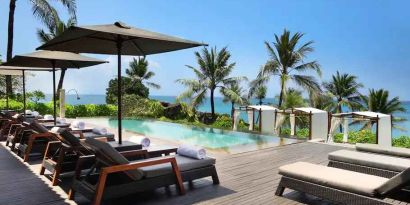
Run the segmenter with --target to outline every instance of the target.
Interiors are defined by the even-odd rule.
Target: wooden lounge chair
[[[77,165],[75,178],[68,198],[73,199],[74,193],[79,192],[87,198],[92,200],[92,204],[99,204],[105,199],[115,198],[139,192],[145,191],[176,184],[181,194],[184,193],[183,181],[190,181],[201,178],[211,176],[213,180],[214,184],[220,184],[215,167],[215,160],[211,158],[207,158],[202,160],[193,159],[177,155],[173,156],[159,157],[133,161],[128,161],[126,157],[132,157],[138,155],[143,155],[147,156],[147,151],[143,150],[131,151],[120,153],[106,143],[98,141],[94,139],[86,139],[85,143],[95,151],[96,162],[95,169],[84,176],[80,175],[82,168],[82,163],[88,160],[87,157],[80,157]]]
[[[107,139],[107,135],[99,135],[95,134],[91,135],[85,135],[85,137],[81,131],[71,131],[70,129],[66,129],[62,128],[60,133],[55,133],[59,141],[53,141],[49,142],[43,159],[42,166],[40,171],[40,175],[44,175],[45,171],[46,170],[52,173],[52,184],[53,186],[57,185],[59,180],[60,174],[71,172],[74,172],[77,161],[80,156],[85,156],[91,155],[95,154],[81,144],[79,139],[84,139],[88,137],[110,142],[111,138],[109,134]],[[92,168],[91,167],[93,163],[89,163],[87,167],[84,164],[84,169]]]
[[[282,176],[275,194],[281,197],[286,187],[287,188],[317,196],[318,197],[343,204],[360,205],[382,205],[391,204],[383,200],[383,199],[398,191],[403,187],[410,182],[410,169],[407,169],[390,179],[341,169],[303,162],[299,162],[287,165],[286,165],[279,168],[279,172]]]
[[[29,134],[26,134],[22,136],[18,146],[18,155],[22,156],[25,163],[26,162],[28,161],[30,156],[40,156],[40,157],[44,156],[48,142],[53,141],[58,141],[58,140],[55,134],[51,133],[48,129],[39,123],[35,121],[29,124],[31,129]]]
[[[359,172],[367,174],[389,178],[393,177],[399,173],[410,167],[410,158],[404,158],[379,154],[372,153],[360,152],[349,150],[340,150],[328,154],[329,163],[328,166],[343,169]]]

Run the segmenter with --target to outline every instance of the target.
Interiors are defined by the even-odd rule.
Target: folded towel
[[[64,118],[57,118],[56,122],[59,124],[65,124],[66,123],[66,119]]]
[[[92,132],[96,134],[103,135],[107,135],[108,132],[106,128],[100,127],[96,127],[94,128],[93,128]]]
[[[139,144],[140,144],[144,147],[149,147],[150,145],[150,139],[148,137],[141,135],[137,136],[133,135],[135,136],[131,136],[128,140],[128,141],[133,142]]]
[[[30,110],[25,110],[25,114],[28,115],[32,115],[32,111]]]
[[[177,152],[179,155],[193,158],[198,159],[202,159],[206,158],[206,151],[205,149],[201,147],[189,145],[183,144],[182,145],[181,144],[177,150]]]
[[[74,120],[71,124],[72,128],[85,129],[85,122],[76,120]]]
[[[53,115],[46,114],[46,116],[45,114],[43,118],[46,120],[53,120],[54,119]]]
[[[60,127],[53,127],[50,131],[51,133],[58,134],[60,133]]]
[[[35,111],[33,111],[32,110],[31,115],[35,117],[39,116],[39,112]]]

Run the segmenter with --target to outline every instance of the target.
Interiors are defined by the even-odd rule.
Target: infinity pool
[[[123,128],[130,131],[146,135],[146,136],[156,138],[182,142],[183,143],[202,146],[214,150],[222,150],[230,153],[234,153],[259,149],[269,147],[290,144],[300,142],[296,139],[280,138],[276,136],[262,135],[249,133],[221,130],[222,129],[204,128],[160,121],[148,120],[123,120]],[[109,120],[109,126],[113,128],[117,128],[117,120]]]

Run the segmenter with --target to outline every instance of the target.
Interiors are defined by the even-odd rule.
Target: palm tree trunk
[[[215,116],[214,103],[214,89],[211,89],[210,94],[211,109],[212,118],[216,117]]]
[[[262,98],[260,98],[259,101],[259,105],[262,105],[263,101],[262,103]]]
[[[59,94],[61,89],[63,88],[63,84],[65,75],[67,69],[63,69],[61,70],[61,74],[60,76],[58,85],[57,90],[58,92],[56,94],[56,98],[58,101],[59,97]]]
[[[9,61],[12,59],[13,55],[12,50],[13,50],[13,46],[14,26],[14,16],[16,5],[16,0],[10,0],[9,11],[8,28],[8,32],[7,51],[7,61]],[[7,76],[6,77],[6,90],[8,94],[12,93],[12,79],[10,75],[9,75]]]
[[[338,108],[337,112],[340,113],[342,113],[342,107],[340,103],[341,101],[341,99],[339,99],[338,102]],[[344,131],[342,129],[342,124],[340,124],[339,127],[340,132]]]
[[[281,90],[279,98],[279,102],[278,106],[280,109],[283,102],[283,98],[284,94],[285,84],[284,80],[281,79]]]
[[[235,116],[234,115],[234,107],[235,103],[234,102],[230,102],[232,103],[231,106],[231,117]]]

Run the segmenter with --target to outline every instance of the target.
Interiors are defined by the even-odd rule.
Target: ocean
[[[67,103],[72,105],[85,104],[105,104],[105,95],[80,95],[78,100],[76,95],[67,95],[66,98]],[[393,129],[393,136],[398,137],[396,136],[406,135],[410,136],[410,107],[410,101],[404,101],[403,104],[407,111],[406,113],[401,113],[396,116],[408,119],[409,120],[398,124],[398,125],[405,130]],[[215,97],[215,111],[218,113],[230,114],[231,110],[231,103],[224,103],[222,97]],[[175,103],[177,97],[173,96],[150,96],[151,99],[155,99],[164,102]],[[198,110],[204,112],[210,112],[210,102],[208,98],[203,104],[199,106]],[[275,99],[271,98],[266,98],[263,103],[273,103]],[[50,101],[52,95],[46,95],[45,101]],[[257,104],[257,100],[252,100],[252,104]]]

